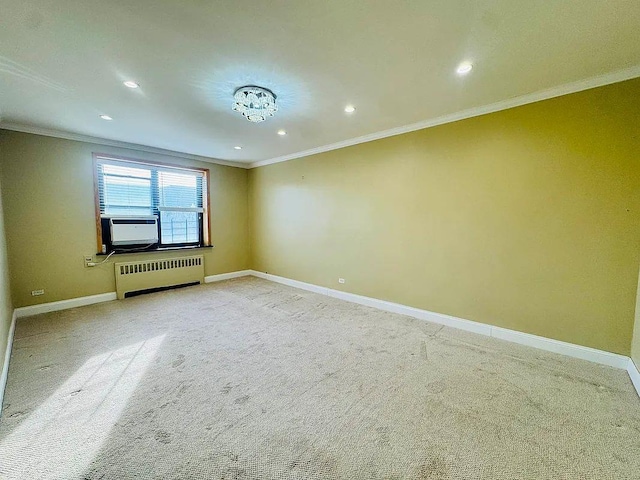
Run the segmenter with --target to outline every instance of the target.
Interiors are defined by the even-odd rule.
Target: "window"
[[[121,249],[151,250],[174,247],[204,246],[209,244],[208,191],[207,185],[208,170],[173,166],[126,160],[95,155],[96,206],[99,251],[112,251],[115,247],[111,240],[110,222],[133,222],[137,219],[145,219],[148,224],[157,223],[157,243],[149,245],[139,245],[131,244],[131,248],[117,247]]]

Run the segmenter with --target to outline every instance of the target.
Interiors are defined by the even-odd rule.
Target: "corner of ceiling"
[[[640,64],[628,68],[565,84],[490,104],[479,106],[411,124],[369,134],[362,136],[282,156],[250,163],[247,167],[251,169],[291,160],[384,138],[398,135],[487,114],[561,96],[632,79],[640,76]]]
[[[349,139],[273,158],[247,163],[223,160],[144,145],[108,139],[47,128],[0,121],[0,129],[53,137],[152,153],[246,169],[251,169],[296,159],[363,143],[398,135],[504,110],[536,102],[640,77],[640,64],[628,68],[573,82],[505,100],[452,113],[418,122]]]
[[[1,122],[0,129],[64,139],[120,148],[139,151],[143,152],[180,158],[246,169],[250,168],[250,164],[246,163],[223,160],[192,154],[144,145],[80,134],[59,130],[45,128],[15,123]]]

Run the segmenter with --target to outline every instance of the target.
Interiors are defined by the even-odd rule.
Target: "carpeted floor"
[[[31,317],[18,321],[0,430],[0,478],[7,479],[490,479],[640,479],[640,402],[625,372],[419,321],[253,278],[243,278]]]

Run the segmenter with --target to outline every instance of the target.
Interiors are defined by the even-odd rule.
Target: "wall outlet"
[[[340,284],[344,284],[345,283],[345,279],[343,278],[339,278],[338,281]]]
[[[37,289],[39,290],[35,290],[31,291],[31,295],[33,296],[37,296],[44,295],[45,291],[44,289]]]
[[[89,267],[92,262],[93,264],[93,256],[89,255],[84,255],[86,256],[83,256],[84,261],[84,265],[85,267]]]

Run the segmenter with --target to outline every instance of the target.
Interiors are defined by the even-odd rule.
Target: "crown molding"
[[[532,103],[640,77],[640,64],[628,68],[581,80],[486,105],[476,107],[430,119],[341,141],[286,155],[249,163],[236,162],[217,159],[144,145],[68,132],[60,130],[50,129],[14,123],[4,123],[0,121],[0,129],[9,130],[53,137],[156,154],[246,169],[250,169],[283,162],[359,144],[415,131],[496,112]]]
[[[407,125],[394,128],[334,143],[291,154],[251,163],[248,168],[255,168],[291,160],[385,138],[483,115],[561,96],[640,77],[640,64],[632,67],[581,80],[482,106],[480,106]]]
[[[192,154],[138,144],[73,133],[60,130],[50,129],[14,123],[0,123],[0,129],[15,131],[19,132],[52,137],[94,144],[138,151],[155,154],[175,157],[184,159],[216,164],[247,169],[251,164],[216,159]]]

